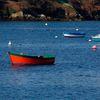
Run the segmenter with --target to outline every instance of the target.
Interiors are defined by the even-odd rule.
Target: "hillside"
[[[72,21],[83,20],[100,20],[100,2],[99,0],[95,0],[95,3],[94,0],[37,0],[5,0],[0,0],[0,20],[60,20],[69,21],[74,20]]]

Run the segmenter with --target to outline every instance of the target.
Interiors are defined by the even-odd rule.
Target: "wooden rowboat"
[[[34,65],[39,64],[54,64],[55,60],[55,57],[53,56],[30,56],[22,54],[19,54],[8,52],[10,60],[12,64],[36,64]]]

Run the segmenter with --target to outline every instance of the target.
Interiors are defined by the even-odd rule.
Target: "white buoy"
[[[58,36],[55,36],[55,38],[58,38]]]
[[[46,26],[49,24],[45,23]]]
[[[8,46],[12,46],[10,45],[12,44],[10,40],[8,43]]]
[[[91,42],[93,40],[90,39],[87,41]]]
[[[77,31],[80,29],[76,28],[76,32]]]
[[[23,55],[22,51],[20,54]]]

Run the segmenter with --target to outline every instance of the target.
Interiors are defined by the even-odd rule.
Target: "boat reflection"
[[[32,64],[11,64],[11,68],[20,68],[24,67],[22,68],[29,67],[43,67],[54,66],[56,64],[34,64],[36,65]]]
[[[30,65],[30,67],[34,65],[26,64],[11,64],[11,67],[14,68],[27,67],[29,67]]]

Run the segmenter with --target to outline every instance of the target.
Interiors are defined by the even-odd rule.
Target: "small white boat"
[[[100,42],[100,34],[96,34],[98,35],[92,36],[92,40],[96,42]]]
[[[63,34],[65,36],[63,37],[74,38],[78,38],[86,36],[85,35],[85,33],[76,32],[78,33],[74,32],[72,33],[67,33]]]

